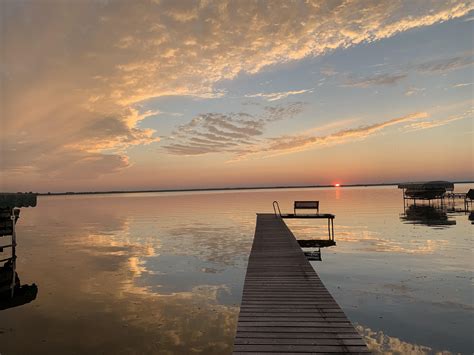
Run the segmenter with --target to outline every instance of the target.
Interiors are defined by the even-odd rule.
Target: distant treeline
[[[43,196],[79,195],[109,194],[139,193],[186,192],[195,192],[218,191],[258,190],[279,189],[315,188],[321,188],[334,187],[334,185],[291,185],[289,186],[279,186],[247,187],[238,187],[216,188],[203,188],[181,189],[162,189],[140,190],[121,190],[101,191],[59,192],[38,193],[38,195]],[[379,183],[357,184],[342,184],[337,187],[363,187],[386,186],[395,186],[399,184],[398,182],[392,182],[388,183]],[[474,183],[474,181],[458,181],[454,184],[469,183]]]

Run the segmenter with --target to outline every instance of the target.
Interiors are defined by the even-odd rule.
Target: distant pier
[[[272,214],[258,214],[255,235],[248,264],[234,345],[234,354],[291,353],[344,353],[348,354],[369,353],[365,343],[324,285],[306,258],[297,241],[282,219]]]

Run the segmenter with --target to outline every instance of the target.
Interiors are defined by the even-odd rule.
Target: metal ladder
[[[281,218],[281,212],[278,201],[273,201],[272,206],[273,204],[274,213],[276,218]],[[278,209],[278,214],[277,212]]]

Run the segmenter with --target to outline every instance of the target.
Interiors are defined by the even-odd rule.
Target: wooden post
[[[333,218],[331,218],[331,222],[332,232],[332,240],[334,240],[334,229]]]

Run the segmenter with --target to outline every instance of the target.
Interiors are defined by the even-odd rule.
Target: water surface
[[[336,213],[335,228],[336,246],[322,250],[322,262],[311,262],[326,285],[374,351],[384,352],[417,353],[453,352],[472,353],[474,348],[471,336],[474,323],[472,283],[472,244],[473,228],[467,212],[404,208],[400,190],[393,187],[369,187],[178,193],[161,193],[40,197],[36,208],[22,209],[18,225],[17,272],[23,284],[38,284],[37,298],[25,305],[0,311],[0,354],[44,353],[185,354],[224,354],[231,353],[248,255],[251,247],[257,212],[272,212],[272,200],[279,200],[282,210],[291,211],[293,200],[320,200],[321,212]],[[314,220],[295,220],[286,222],[299,239],[326,238],[326,224]],[[466,192],[469,185],[456,185],[456,191]],[[454,209],[464,207],[458,203]]]

